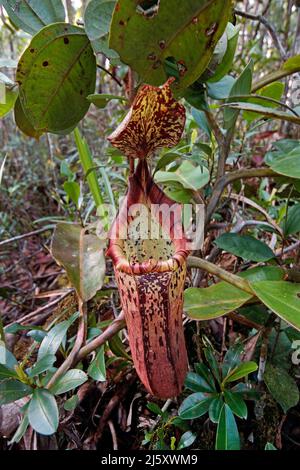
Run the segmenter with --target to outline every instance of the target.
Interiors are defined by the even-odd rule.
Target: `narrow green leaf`
[[[234,368],[225,378],[223,382],[224,384],[239,380],[240,379],[245,377],[251,373],[255,372],[258,368],[257,364],[254,362],[249,361],[241,364]]]
[[[18,363],[18,362],[14,356],[10,351],[5,348],[4,343],[0,342],[0,364],[2,364],[6,366],[8,368],[14,370],[14,366],[19,364]]]
[[[0,365],[0,380],[8,378],[18,378],[18,377],[17,373],[13,370],[8,368],[5,366],[1,364]]]
[[[88,145],[85,139],[81,135],[77,127],[74,131],[75,140],[79,154],[80,160],[85,173],[86,175],[94,166],[92,155]],[[91,192],[93,196],[96,207],[101,206],[104,202],[99,185],[95,171],[93,171],[88,174],[87,179],[88,184]]]
[[[88,375],[92,378],[97,381],[104,382],[106,381],[106,368],[105,361],[104,346],[102,346],[99,350],[96,355],[96,357],[92,363],[90,365],[88,369]]]
[[[245,419],[247,419],[247,406],[243,399],[239,395],[225,389],[224,394],[225,401],[230,408],[233,413],[240,418]]]
[[[185,387],[194,392],[205,392],[212,393],[216,391],[214,387],[210,384],[206,382],[204,378],[197,374],[189,371],[185,380]]]
[[[214,398],[209,407],[209,417],[212,422],[216,424],[219,422],[220,416],[224,403],[222,396],[220,394]]]
[[[288,208],[287,216],[284,220],[281,226],[284,232],[285,237],[296,234],[300,232],[300,204],[297,204],[293,206]]]
[[[40,360],[47,355],[54,355],[57,351],[61,344],[69,328],[74,322],[78,317],[78,313],[76,313],[68,320],[63,321],[52,328],[47,334],[43,340],[39,349],[38,354],[38,360]]]
[[[232,87],[230,92],[229,97],[234,96],[238,96],[248,94],[250,93],[252,84],[253,64],[252,59],[237,79]],[[228,108],[224,108],[224,127],[228,130],[234,127],[236,121],[239,114],[239,111]]]
[[[231,410],[227,404],[224,404],[221,412],[217,430],[216,443],[216,450],[240,450],[240,440],[238,431],[235,419],[233,414]]]
[[[27,371],[27,374],[31,377],[35,377],[51,368],[56,360],[56,356],[53,354],[47,354],[44,356],[38,361]]]

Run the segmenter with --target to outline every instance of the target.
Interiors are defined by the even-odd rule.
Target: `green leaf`
[[[300,204],[296,204],[295,206],[289,207],[287,212],[287,216],[283,221],[281,225],[284,232],[285,237],[296,234],[300,232]]]
[[[214,47],[223,34],[228,21],[232,5],[230,0],[226,0],[220,3],[209,0],[187,0],[183,2],[176,0],[168,0],[168,2],[160,2],[157,9],[153,8],[151,16],[134,0],[124,0],[117,4],[113,16],[110,33],[110,47],[119,53],[122,61],[132,67],[140,76],[143,81],[152,85],[162,85],[168,77],[165,67],[166,60],[175,64],[179,72],[178,91],[186,88],[197,80],[206,68],[212,56]],[[173,18],[170,22],[170,13]]]
[[[43,340],[39,349],[38,354],[38,362],[47,355],[54,355],[57,351],[61,344],[69,328],[74,322],[78,318],[78,314],[76,313],[68,320],[66,320],[54,326],[47,334]]]
[[[260,89],[269,84],[286,77],[300,71],[300,54],[295,56],[291,57],[284,63],[280,69],[267,75],[262,78],[256,83],[253,85],[252,92],[254,92]]]
[[[283,83],[279,82],[275,82],[263,88],[256,93],[262,98],[250,98],[245,101],[249,102],[253,104],[261,105],[266,107],[275,108],[278,106],[278,103],[275,103],[267,99],[264,100],[263,98],[269,98],[278,101],[281,99],[285,87]],[[249,112],[245,111],[243,115],[244,119],[246,119],[249,123],[256,119],[261,118],[261,115],[258,113]]]
[[[0,365],[0,380],[8,378],[18,378],[18,374],[13,370],[1,364]]]
[[[197,436],[196,434],[191,432],[192,431],[186,431],[181,437],[177,447],[177,450],[181,450],[191,446],[194,442],[196,440]]]
[[[183,401],[178,411],[180,418],[185,419],[193,419],[198,418],[205,414],[208,410],[213,398],[207,394],[200,392],[191,395]]]
[[[273,451],[278,449],[271,443],[269,442],[265,445],[265,449],[263,450],[271,450]]]
[[[207,347],[207,348],[204,349],[204,354],[207,361],[215,379],[220,383],[221,379],[220,371],[218,362],[217,361],[214,353],[212,349]]]
[[[15,104],[14,110],[14,114],[15,122],[17,126],[26,136],[35,138],[37,140],[42,136],[43,132],[39,131],[36,130],[32,125],[25,114],[22,107],[21,102],[19,97],[18,97]]]
[[[9,446],[10,445],[14,443],[19,443],[24,436],[26,432],[29,425],[29,421],[27,411],[26,411],[20,424],[12,438],[9,442]]]
[[[126,351],[122,341],[119,335],[120,334],[116,334],[108,341],[110,349],[116,357],[122,357],[130,361],[132,361],[132,359],[131,357]]]
[[[101,240],[95,235],[86,233],[86,230],[79,225],[65,223],[61,223],[57,225],[52,242],[52,254],[56,261],[65,268],[70,281],[83,301],[89,301],[103,285],[106,268],[104,254],[105,240]]]
[[[293,378],[283,369],[272,365],[268,363],[265,370],[264,376],[264,380],[267,387],[269,391],[274,398],[280,405],[285,413],[291,408],[297,405],[299,401],[299,392],[297,384]]]
[[[74,203],[77,208],[78,209],[80,205],[80,201],[81,191],[80,185],[76,182],[71,182],[69,181],[64,183],[64,189],[67,194],[73,203]]]
[[[226,390],[225,389],[224,394],[225,401],[230,408],[233,413],[240,418],[245,419],[247,419],[247,406],[243,399],[241,398],[239,394],[234,394],[236,393]]]
[[[116,2],[115,0],[91,0],[86,8],[84,17],[85,29],[88,36],[96,53],[102,53],[110,59],[118,59],[118,54],[113,50],[109,48],[108,39],[112,16]]]
[[[206,392],[211,393],[216,392],[216,389],[201,376],[197,374],[189,371],[185,380],[185,387],[194,392]]]
[[[93,162],[93,158],[89,147],[85,139],[81,135],[77,127],[74,131],[74,135],[77,148],[79,153],[80,161],[86,175],[89,174],[86,178],[96,206],[97,208],[103,204],[104,202],[101,192],[97,177],[95,171],[90,171],[94,166]]]
[[[274,253],[266,244],[255,238],[251,236],[247,235],[240,235],[233,233],[225,233],[215,240],[216,245],[221,249],[233,254],[244,259],[258,262],[262,262],[267,261],[275,257]]]
[[[88,371],[88,375],[92,378],[97,381],[104,382],[106,381],[106,366],[105,361],[104,346],[101,346],[101,347],[97,353],[95,358],[89,366]]]
[[[196,372],[199,376],[203,377],[205,381],[209,384],[212,389],[215,389],[215,383],[214,378],[209,368],[203,363],[195,363],[194,366]]]
[[[156,403],[151,402],[147,404],[147,407],[150,411],[159,416],[161,416],[163,415],[163,411],[161,409]]]
[[[11,20],[17,27],[30,34],[33,35],[45,26],[52,23],[63,22],[65,21],[65,11],[62,0],[28,0],[24,1],[14,0],[0,0]]]
[[[96,60],[89,40],[82,28],[62,23],[56,23],[46,27],[35,36],[19,61],[17,73],[17,80],[19,84],[21,106],[27,118],[35,130],[43,132],[70,132],[86,114],[90,105],[86,97],[95,91],[96,75]]]
[[[199,127],[201,129],[206,133],[209,138],[211,138],[211,129],[205,114],[204,112],[197,109],[193,109],[192,111],[192,115],[196,123]]]
[[[33,429],[37,432],[43,435],[51,435],[55,433],[58,427],[59,421],[59,416],[57,404],[55,398],[49,391],[40,389],[36,389],[30,402],[28,410],[28,416],[29,422]]]
[[[64,409],[67,411],[73,411],[77,406],[79,402],[79,398],[77,394],[76,394],[72,396],[72,397],[65,401],[64,405]]]
[[[184,204],[188,204],[190,203],[193,196],[193,191],[182,188],[170,187],[165,187],[164,190],[165,193],[168,197],[176,202]]]
[[[240,440],[238,431],[235,419],[230,407],[225,403],[221,412],[217,430],[216,443],[216,450],[240,450]]]
[[[30,394],[34,391],[31,387],[17,380],[8,379],[0,382],[0,406],[13,402]]]
[[[215,83],[207,83],[207,92],[209,96],[210,97],[215,100],[223,100],[228,98],[233,85],[235,81],[233,77],[228,75],[227,75],[219,81]]]
[[[245,292],[225,282],[221,282],[206,288],[188,288],[184,293],[184,309],[190,318],[197,320],[207,320],[217,318],[235,310],[252,298],[252,295]]]
[[[224,403],[223,399],[221,395],[219,395],[215,398],[214,398],[210,405],[209,410],[209,417],[212,422],[216,424],[219,422],[220,416]]]
[[[246,362],[241,364],[230,371],[228,375],[225,377],[223,382],[224,384],[239,380],[245,377],[251,373],[255,372],[258,368],[257,364],[255,362],[249,361],[251,362]]]
[[[104,109],[108,104],[110,102],[113,100],[122,101],[120,102],[125,102],[128,100],[125,98],[120,96],[108,94],[92,94],[87,97],[87,99],[97,107],[101,109]]]
[[[176,171],[160,171],[156,172],[155,176],[155,180],[157,183],[161,183],[176,182],[181,184],[184,188],[189,189],[195,191],[202,188],[209,182],[210,176],[209,170],[205,167],[195,166],[188,161],[184,161],[178,168]]]
[[[273,170],[277,173],[293,178],[300,179],[300,153],[299,148],[297,148],[288,153],[283,153],[278,155],[269,163],[272,170]]]
[[[217,318],[237,309],[250,299],[252,296],[226,282],[220,282],[207,288],[188,288],[184,293],[184,308],[190,318],[197,320],[204,320]],[[274,266],[268,266],[249,269],[239,274],[240,277],[245,278],[251,281],[257,281],[270,280],[278,281],[284,279],[284,271]]]
[[[72,369],[67,371],[63,376],[59,377],[50,390],[54,395],[59,395],[70,391],[76,388],[86,382],[88,378],[85,372],[81,370],[77,369]]]
[[[230,92],[229,97],[233,96],[237,96],[249,94],[251,90],[253,69],[253,64],[252,59],[237,79],[232,87]],[[234,127],[236,121],[239,113],[240,112],[226,107],[224,110],[224,127],[228,130]]]
[[[300,125],[300,117],[291,112],[286,112],[274,109],[256,104],[241,102],[231,103],[225,104],[226,108],[231,108],[235,110],[241,110],[256,113],[265,117],[270,118],[282,120],[294,123]]]
[[[0,364],[2,364],[6,366],[8,368],[14,370],[14,366],[19,364],[18,363],[18,362],[14,356],[10,351],[5,348],[4,344],[1,344],[0,342]]]
[[[53,354],[47,354],[44,356],[31,367],[26,373],[30,376],[28,377],[33,377],[37,376],[50,369],[53,365],[56,360],[56,356]]]
[[[5,100],[3,103],[1,100],[1,93],[0,96],[0,118],[2,118],[6,116],[13,108],[18,97],[18,93],[10,90],[6,88],[5,95]],[[2,85],[0,81],[0,83],[0,88]]]
[[[259,282],[252,282],[251,287],[257,296],[261,301],[263,303],[285,321],[298,330],[300,330],[300,284],[292,283],[284,281],[263,281]]]
[[[225,54],[221,62],[216,69],[212,77],[207,82],[218,82],[231,70],[237,46],[239,34],[239,28],[230,23],[229,22],[226,29],[227,41],[227,46]]]

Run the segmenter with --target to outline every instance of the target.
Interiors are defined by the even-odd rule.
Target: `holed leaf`
[[[110,47],[116,50],[120,55],[122,61],[131,66],[140,76],[144,82],[154,85],[160,85],[165,82],[168,77],[165,65],[166,61],[174,63],[179,81],[179,89],[184,89],[197,80],[209,63],[215,46],[223,34],[230,15],[232,4],[231,0],[220,2],[209,0],[188,0],[182,1],[172,0],[157,2],[157,6],[151,9],[143,8],[145,2],[133,0],[124,0],[121,2],[117,2],[112,21],[110,36]]]
[[[26,116],[35,129],[44,132],[69,132],[84,116],[88,110],[90,104],[86,97],[94,92],[96,76],[96,60],[89,40],[82,28],[63,23],[56,23],[42,29],[32,40],[30,44],[20,59],[17,71],[17,80],[19,84],[21,105]]]

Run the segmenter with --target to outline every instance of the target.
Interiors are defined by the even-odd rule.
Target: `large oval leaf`
[[[300,330],[300,284],[296,284],[284,281],[262,281],[260,282],[252,282],[251,287],[257,296],[263,303],[280,317],[295,328]]]
[[[163,183],[176,182],[181,184],[185,189],[189,189],[195,191],[205,186],[208,182],[210,178],[210,174],[207,168],[198,166],[196,167],[188,161],[184,161],[179,167],[176,171],[157,171],[155,175],[155,181],[158,183]]]
[[[4,7],[8,15],[14,24],[21,29],[26,32],[33,35],[39,31],[45,26],[52,23],[61,22],[65,21],[65,11],[62,0],[28,0],[24,1],[16,0],[1,0],[1,3]]]
[[[20,59],[17,71],[17,78],[20,88],[20,101],[25,114],[34,128],[44,132],[69,132],[84,116],[88,110],[90,104],[86,97],[95,91],[96,69],[96,60],[90,42],[83,29],[63,23],[57,23],[49,26],[40,31],[32,40],[29,46]]]
[[[267,261],[275,257],[274,253],[266,244],[255,238],[251,236],[245,235],[240,235],[233,233],[225,233],[218,238],[215,242],[217,246],[221,249],[233,254],[244,259],[258,262],[262,262]]]
[[[50,435],[55,433],[57,429],[59,420],[58,409],[56,401],[53,395],[49,391],[40,389],[36,389],[30,402],[28,410],[28,414],[29,422],[33,429],[37,432],[43,435]]]
[[[190,318],[197,320],[207,320],[217,318],[235,310],[251,299],[251,295],[233,286],[226,282],[221,282],[206,288],[188,288],[184,294],[184,308]],[[284,279],[284,271],[279,268],[270,266],[268,267],[260,267],[248,270],[240,274],[240,276],[252,281],[258,281],[269,280],[278,281]]]
[[[251,299],[251,295],[225,282],[221,282],[206,288],[188,288],[184,293],[184,310],[188,313],[188,317],[199,320],[208,320],[220,317],[239,308],[246,302]]]
[[[125,0],[117,3],[113,17],[110,34],[110,47],[118,52],[123,62],[131,66],[141,77],[144,82],[154,85],[160,85],[166,81],[167,75],[165,68],[165,62],[168,58],[178,70],[179,80],[179,88],[184,89],[197,80],[209,63],[215,46],[225,30],[231,10],[232,4],[231,0],[225,0],[221,2],[213,0],[171,0],[158,2],[154,8],[147,9],[148,2],[132,0]]]
[[[300,179],[300,153],[299,148],[295,148],[295,149],[289,152],[284,152],[278,155],[273,159],[271,160],[270,165],[271,169],[280,174],[293,178]]]

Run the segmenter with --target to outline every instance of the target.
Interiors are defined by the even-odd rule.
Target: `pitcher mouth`
[[[185,264],[189,252],[183,248],[179,247],[175,252],[174,255],[166,259],[154,259],[153,257],[146,259],[141,262],[133,262],[127,258],[124,248],[124,240],[111,240],[110,246],[106,255],[110,256],[114,264],[116,270],[133,275],[138,275],[152,273],[174,272]]]

